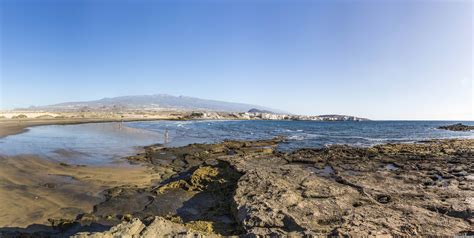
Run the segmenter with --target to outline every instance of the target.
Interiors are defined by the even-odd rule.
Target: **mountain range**
[[[211,111],[234,112],[246,112],[252,109],[277,113],[283,113],[283,111],[262,106],[249,104],[228,102],[191,97],[181,96],[175,96],[164,94],[157,94],[153,95],[146,95],[124,96],[109,98],[105,98],[91,101],[69,102],[62,103],[44,106],[33,106],[28,109],[57,110],[68,110],[95,109],[148,109],[152,110],[157,109],[186,110],[200,110]]]

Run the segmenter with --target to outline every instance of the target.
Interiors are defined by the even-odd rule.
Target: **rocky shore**
[[[144,165],[160,176],[159,185],[149,187],[121,186],[104,190],[105,200],[95,206],[92,212],[79,215],[76,219],[52,219],[53,231],[34,233],[45,236],[105,237],[128,236],[154,237],[168,235],[186,237],[208,237],[233,235],[244,236],[273,235],[329,235],[372,236],[379,235],[402,236],[446,236],[474,234],[474,140],[437,140],[408,144],[388,144],[365,148],[337,145],[319,149],[302,149],[285,154],[276,150],[279,143],[286,143],[283,138],[259,141],[228,141],[217,144],[194,144],[177,148],[167,148],[157,145],[146,147],[145,153],[127,158],[130,162]],[[3,231],[2,237],[20,235],[22,231]]]

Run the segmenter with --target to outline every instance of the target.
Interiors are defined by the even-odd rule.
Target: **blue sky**
[[[93,1],[1,0],[1,41],[0,108],[4,109],[125,95],[164,93],[262,105],[301,114],[324,114],[331,113],[348,114],[376,119],[455,119],[474,120],[473,57],[473,5],[471,1],[406,1],[402,0],[332,1],[207,0],[203,1],[122,1],[100,0]]]

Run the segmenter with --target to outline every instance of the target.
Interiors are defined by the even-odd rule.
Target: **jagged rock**
[[[228,141],[214,145],[196,144],[178,148],[165,148],[146,154],[151,164],[162,167],[170,166],[179,172],[175,179],[168,180],[155,190],[166,193],[178,190],[192,192],[197,200],[190,199],[188,204],[195,204],[180,209],[189,213],[175,213],[191,222],[204,218],[214,222],[207,224],[215,228],[218,234],[237,234],[254,236],[277,235],[338,235],[364,236],[377,235],[410,236],[464,234],[471,229],[472,215],[472,201],[467,198],[474,196],[470,180],[473,175],[474,140],[437,140],[411,144],[387,144],[366,148],[358,148],[340,145],[319,149],[304,149],[288,153],[275,152],[275,147],[282,139],[248,142]],[[187,163],[170,163],[166,165],[160,161],[168,160],[193,161],[192,167]],[[219,209],[198,205],[203,201],[220,204]],[[230,221],[227,225],[220,223],[220,215],[227,216]],[[225,196],[220,195],[220,190],[225,191]],[[218,214],[209,218],[208,214]],[[216,209],[221,212],[213,213]]]
[[[104,232],[98,232],[88,233],[86,232],[78,233],[71,237],[78,238],[87,238],[85,237],[93,238],[97,238],[101,237],[106,238],[111,237],[109,238],[116,237],[125,237],[123,238],[130,237],[134,237],[140,235],[140,233],[145,227],[145,226],[140,220],[136,218],[129,222],[124,222],[113,227],[109,230]]]
[[[102,232],[95,232],[89,233],[85,232],[74,235],[73,238],[100,238],[117,237],[126,238],[130,237],[137,238],[145,238],[168,237],[192,238],[207,237],[216,237],[216,235],[211,233],[206,233],[194,230],[182,224],[176,223],[165,219],[161,217],[156,217],[147,227],[143,222],[136,218],[129,222],[124,222],[113,227],[110,230]]]
[[[360,198],[357,190],[317,176],[310,171],[299,166],[289,164],[274,168],[259,168],[249,171],[239,180],[237,189],[234,198],[237,208],[236,218],[243,226],[247,233],[258,235],[278,234],[282,235],[290,232],[304,234],[329,234],[335,226],[343,221],[344,211],[352,208],[352,204]]]
[[[120,187],[105,191],[106,201],[96,205],[92,213],[74,222],[87,225],[92,222],[104,225],[119,225],[105,232],[103,236],[116,234],[150,236],[170,235],[184,237],[191,235],[291,236],[311,235],[320,236],[448,236],[472,234],[474,185],[474,140],[437,140],[408,144],[387,144],[366,148],[359,148],[341,145],[318,149],[303,149],[287,153],[275,151],[280,139],[256,141],[228,141],[217,144],[195,144],[177,148],[161,148],[147,149],[144,154],[138,155],[140,162],[165,173],[159,186],[146,188]],[[151,222],[147,222],[149,217],[161,216],[166,218],[156,218]],[[121,219],[138,218],[128,222],[120,223]],[[81,233],[77,235],[93,235],[96,233]],[[128,159],[136,160],[137,155]]]

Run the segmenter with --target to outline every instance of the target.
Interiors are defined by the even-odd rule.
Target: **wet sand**
[[[125,165],[120,163],[121,168],[117,164],[106,166],[79,166],[50,161],[35,155],[10,156],[0,155],[0,212],[0,227],[16,227],[23,228],[33,224],[50,225],[49,219],[73,219],[80,214],[92,211],[93,206],[104,200],[103,191],[111,187],[126,186],[150,186],[154,184],[155,180],[159,179],[159,175],[142,166],[134,165]],[[0,138],[11,135],[19,134],[27,131],[29,127],[45,125],[60,125],[105,122],[132,121],[161,120],[170,118],[57,118],[53,119],[24,119],[20,120],[6,119],[0,119]]]
[[[0,119],[0,138],[3,137],[22,133],[28,130],[27,128],[29,127],[45,125],[57,125],[80,124],[88,123],[111,122],[118,122],[122,121],[126,122],[131,121],[148,121],[153,120],[176,119],[174,118],[126,118],[122,119],[118,118],[67,118],[65,119],[27,119],[23,120],[5,119]]]
[[[0,156],[0,212],[0,227],[26,227],[32,224],[42,224],[49,225],[48,219],[62,218],[67,219],[73,219],[79,214],[92,211],[94,205],[104,200],[103,191],[108,188],[122,186],[152,186],[159,175],[142,166],[102,167],[91,167],[71,165],[53,162],[34,156],[25,156],[10,157]]]

